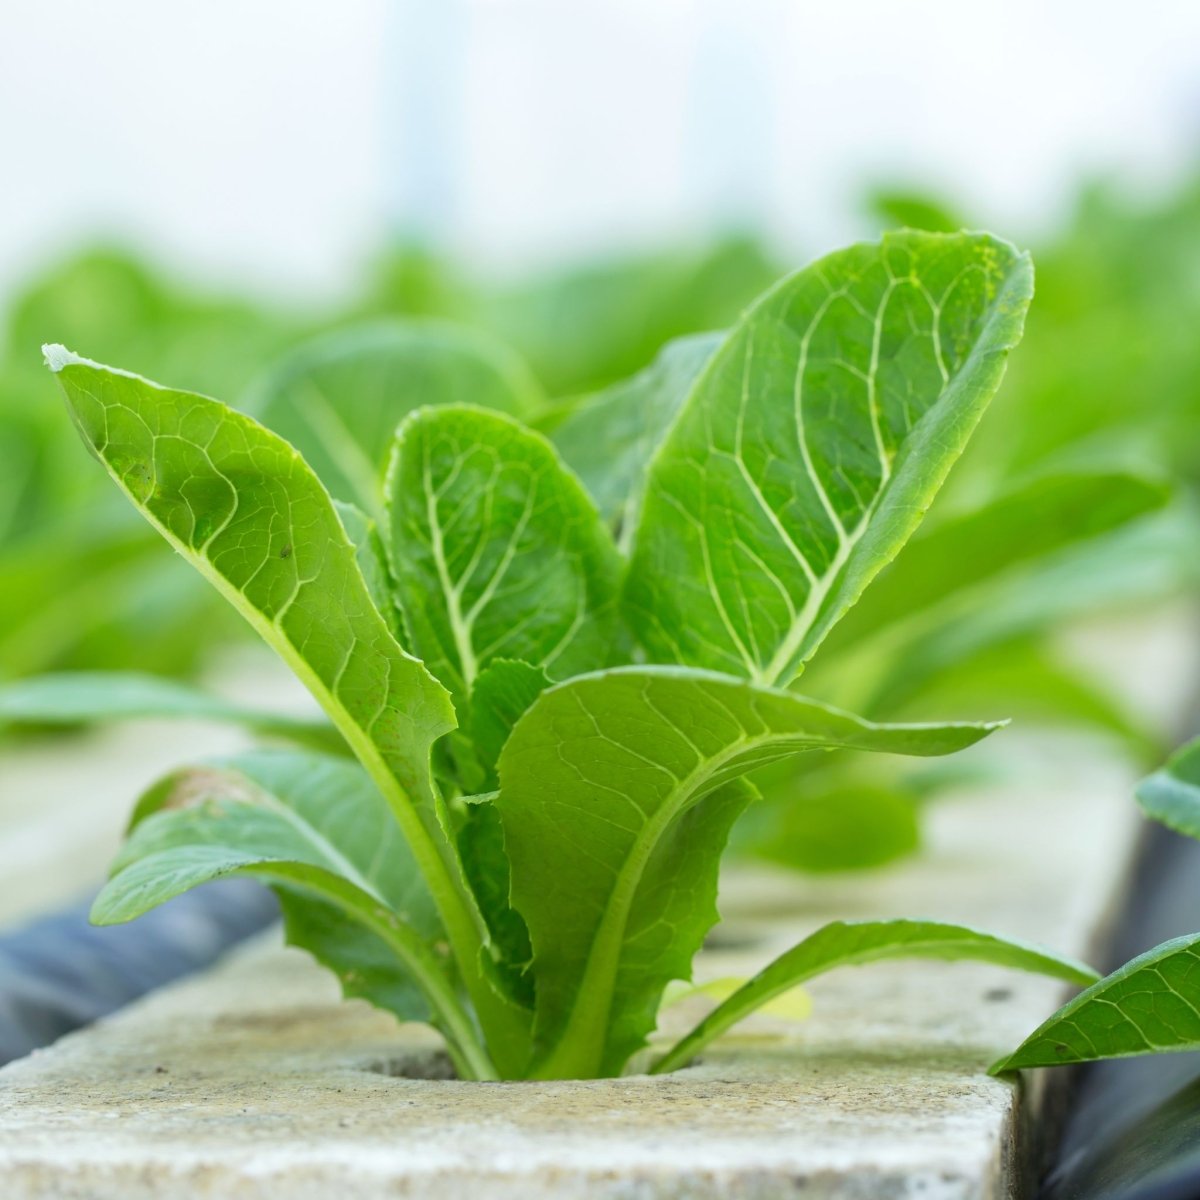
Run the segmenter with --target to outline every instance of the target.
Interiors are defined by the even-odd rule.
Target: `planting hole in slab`
[[[762,947],[766,940],[765,931],[748,925],[723,924],[712,929],[705,938],[704,948],[711,951],[739,952],[752,950]]]
[[[459,1081],[459,1076],[448,1054],[438,1049],[416,1053],[402,1054],[370,1060],[362,1065],[361,1070],[386,1077],[430,1081]]]

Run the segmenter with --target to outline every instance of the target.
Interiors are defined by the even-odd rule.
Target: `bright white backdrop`
[[[881,178],[938,181],[996,229],[1021,237],[1054,220],[1080,171],[1106,169],[1146,188],[1190,162],[1200,125],[1200,5],[1193,0],[1144,0],[1133,10],[1106,0],[822,0],[170,0],[5,0],[0,7],[0,299],[22,274],[59,248],[105,232],[135,240],[191,273],[294,294],[343,288],[356,262],[389,227],[406,223],[492,265],[510,267],[742,221],[763,224],[799,254],[860,233],[854,205],[865,181]]]

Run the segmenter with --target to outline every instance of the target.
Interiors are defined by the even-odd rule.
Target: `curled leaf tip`
[[[78,357],[61,344],[46,344],[41,347],[45,362],[52,372],[57,373],[69,364],[79,361]]]

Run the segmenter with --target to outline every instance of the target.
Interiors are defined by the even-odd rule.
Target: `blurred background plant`
[[[39,123],[13,122],[14,185],[0,202],[0,296],[5,313],[0,369],[0,681],[55,671],[116,668],[192,678],[242,632],[85,461],[37,352],[44,341],[248,408],[281,430],[367,509],[387,434],[418,403],[470,399],[512,409],[547,433],[586,481],[596,448],[619,445],[637,471],[678,370],[704,349],[686,336],[722,328],[778,276],[837,243],[901,224],[938,230],[986,226],[1032,245],[1039,282],[1025,340],[996,402],[919,535],[822,650],[797,687],[883,719],[1007,716],[1099,730],[1148,766],[1173,734],[1105,686],[1104,653],[1078,634],[1092,622],[1193,593],[1197,580],[1195,486],[1200,478],[1200,179],[1193,172],[1197,12],[1167,3],[1134,30],[1103,30],[1081,3],[946,6],[924,1],[903,16],[866,0],[815,13],[772,0],[582,3],[565,12],[537,0],[350,3],[333,22],[325,6],[180,6],[168,12],[125,0],[104,12],[62,1],[13,16],[0,67],[0,103],[40,105]],[[736,834],[742,852],[809,871],[878,865],[919,846],[921,805],[955,780],[959,765],[921,772],[831,755],[816,768],[763,773],[765,796]],[[94,107],[54,90],[64,76],[89,83]],[[1045,83],[1013,94],[1012,62]],[[175,88],[180,56],[204,88]],[[89,250],[62,254],[97,229],[110,235]],[[52,59],[47,78],[26,65]]]

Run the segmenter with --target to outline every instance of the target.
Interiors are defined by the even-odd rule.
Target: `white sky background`
[[[334,0],[0,0],[0,299],[35,265],[100,233],[120,235],[198,277],[289,295],[336,293],[391,224],[414,223],[468,257],[505,269],[702,231],[731,218],[764,225],[800,258],[863,232],[855,206],[865,182],[883,177],[940,183],[997,231],[1020,239],[1055,220],[1081,171],[1107,169],[1149,188],[1200,156],[1200,2],[1145,0],[1134,8],[1104,0]]]

